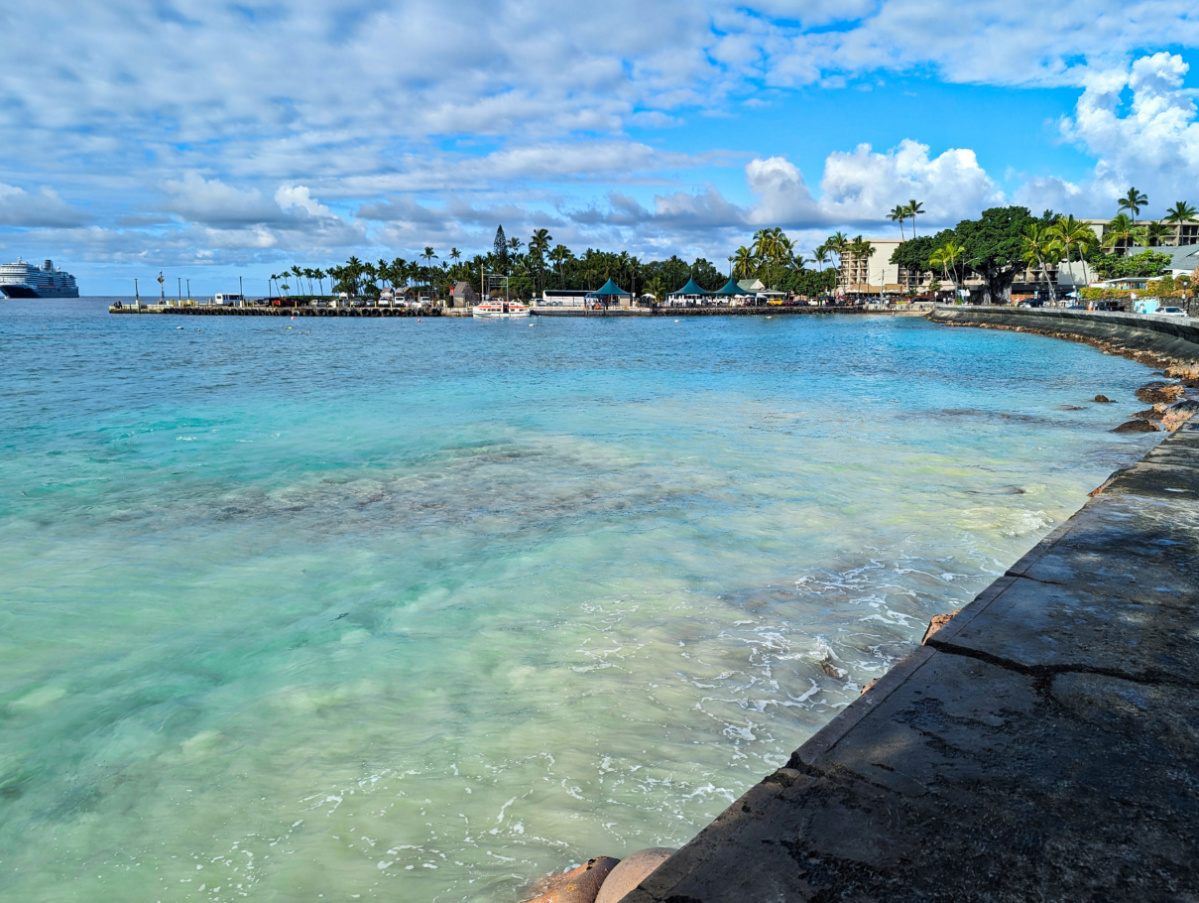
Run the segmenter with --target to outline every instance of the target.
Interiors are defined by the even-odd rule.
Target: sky
[[[349,258],[414,260],[429,245],[443,261],[454,247],[467,257],[490,249],[497,225],[519,239],[542,227],[571,249],[627,250],[646,259],[705,256],[720,265],[759,228],[780,226],[807,252],[836,229],[870,238],[899,236],[886,212],[912,198],[922,201],[921,234],[1008,202],[1087,217],[1109,217],[1131,185],[1150,197],[1142,216],[1159,216],[1178,199],[1199,205],[1199,11],[1190,0],[1057,0],[613,0],[567,3],[544,0],[243,0],[11,0],[0,8],[5,47],[0,76],[0,261],[51,259],[78,276],[83,294],[126,294],[163,272],[169,289],[188,278],[194,295],[236,290],[241,275],[248,295],[267,293],[266,276],[295,264],[320,268]]]

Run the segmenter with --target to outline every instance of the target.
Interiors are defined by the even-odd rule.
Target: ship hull
[[[6,298],[38,298],[42,299],[53,298],[79,298],[78,289],[63,289],[41,288],[27,285],[15,284],[0,285],[0,291]]]

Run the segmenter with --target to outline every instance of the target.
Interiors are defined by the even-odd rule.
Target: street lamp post
[[[157,280],[160,286],[160,303],[165,305],[165,280],[161,270],[158,275]]]
[[[190,302],[191,299],[190,288],[190,280],[189,278],[186,280],[187,284],[187,298]]]
[[[244,291],[243,287],[242,276],[239,275],[239,293],[240,299],[239,305],[245,307]]]

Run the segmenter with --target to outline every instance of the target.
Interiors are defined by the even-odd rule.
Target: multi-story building
[[[1180,247],[1199,243],[1199,221],[1186,221],[1179,224],[1169,223],[1164,220],[1136,220],[1137,226],[1142,228],[1151,225],[1160,225],[1171,231],[1162,240],[1153,242],[1152,247]],[[1106,242],[1110,233],[1110,219],[1084,219],[1083,222],[1090,226],[1101,246]],[[1122,243],[1115,247],[1115,252],[1122,255],[1129,252],[1137,253],[1137,245],[1129,246]]]

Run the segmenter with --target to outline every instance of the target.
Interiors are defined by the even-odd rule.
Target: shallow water
[[[1156,440],[1107,432],[1132,410],[1147,368],[1062,341],[880,317],[509,321],[108,317],[103,304],[88,300],[0,304],[0,900],[514,900],[533,877],[587,857],[684,842],[913,647],[931,614],[959,607],[1085,500],[1085,493]],[[849,674],[840,682],[820,667],[824,658]],[[1090,405],[1098,391],[1120,403]]]

